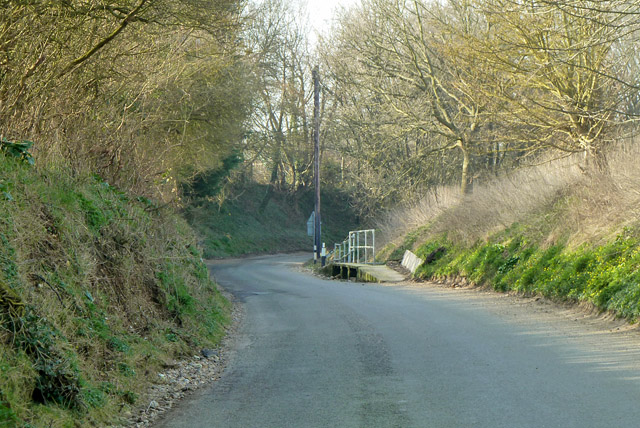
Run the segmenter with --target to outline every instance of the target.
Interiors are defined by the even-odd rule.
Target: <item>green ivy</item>
[[[29,151],[34,143],[30,141],[25,140],[21,141],[11,141],[5,138],[0,138],[0,151],[7,157],[17,159],[25,163],[30,165],[34,165],[34,161],[33,157]]]

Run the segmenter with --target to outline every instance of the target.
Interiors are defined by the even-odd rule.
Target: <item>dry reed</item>
[[[633,225],[640,217],[640,169],[636,164],[636,159],[640,158],[640,146],[634,141],[627,141],[608,154],[608,171],[604,173],[585,173],[580,156],[573,156],[548,161],[534,167],[523,168],[491,181],[475,185],[473,194],[462,198],[457,187],[442,187],[432,190],[419,201],[396,208],[387,212],[378,223],[383,243],[398,243],[408,233],[426,225],[425,235],[432,236],[447,232],[450,238],[468,243],[483,239],[518,222],[522,223],[553,214],[555,205],[559,213],[554,219],[543,217],[542,221],[553,221],[554,231],[546,238],[551,242],[559,235],[567,236],[571,245],[603,240],[618,232],[623,227]]]

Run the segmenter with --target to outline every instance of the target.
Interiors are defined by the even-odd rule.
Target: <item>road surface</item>
[[[539,428],[640,427],[640,340],[637,332],[618,323],[602,321],[573,310],[559,308],[551,304],[474,291],[463,291],[413,284],[383,285],[323,280],[302,272],[299,265],[307,257],[298,255],[218,262],[211,267],[217,281],[245,305],[246,319],[237,339],[233,359],[220,380],[171,411],[156,427],[173,428],[189,427],[260,428],[348,427],[511,428],[524,427]]]

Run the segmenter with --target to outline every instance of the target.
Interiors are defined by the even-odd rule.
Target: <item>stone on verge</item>
[[[202,349],[201,352],[202,356],[207,359],[211,357],[219,355],[218,354],[218,352],[210,349]]]

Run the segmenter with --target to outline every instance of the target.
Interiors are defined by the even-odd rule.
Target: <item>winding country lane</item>
[[[308,275],[296,267],[307,257],[286,255],[218,262],[210,266],[218,282],[245,305],[246,319],[238,337],[231,362],[221,379],[168,414],[156,427],[171,428],[222,427],[226,428],[385,427],[585,428],[594,427],[640,427],[640,335],[634,330],[547,304],[486,293],[404,284],[390,286],[329,281]]]

